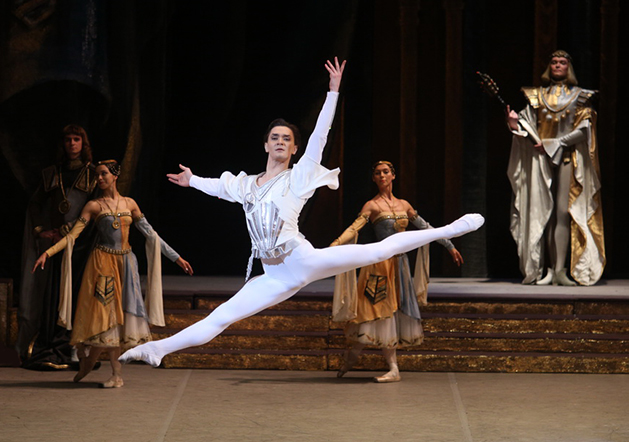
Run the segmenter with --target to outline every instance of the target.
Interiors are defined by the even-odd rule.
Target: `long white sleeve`
[[[209,195],[214,196],[218,196],[218,191],[220,187],[219,178],[204,178],[193,175],[190,179],[189,183],[191,187],[201,191]]]
[[[217,197],[232,202],[242,203],[245,191],[246,180],[247,176],[244,172],[240,172],[236,177],[230,172],[223,172],[220,178],[203,178],[193,175],[190,179],[190,186],[212,196]]]
[[[319,115],[314,129],[308,141],[304,155],[307,156],[317,163],[321,162],[323,150],[327,142],[327,137],[333,121],[339,93],[330,91],[327,94],[325,102]]]

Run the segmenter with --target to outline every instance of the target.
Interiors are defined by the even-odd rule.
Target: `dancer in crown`
[[[567,52],[559,50],[552,53],[548,66],[542,77],[542,87],[522,87],[528,103],[519,114],[507,107],[507,124],[514,134],[508,170],[508,174],[513,192],[510,229],[517,247],[524,284],[573,286],[577,283],[586,286],[593,285],[601,278],[606,261],[605,254],[600,172],[596,131],[597,114],[592,104],[596,91],[578,88],[571,57]],[[544,277],[544,266],[547,270]]]

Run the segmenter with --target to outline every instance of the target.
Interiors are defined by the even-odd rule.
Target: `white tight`
[[[570,242],[570,230],[571,216],[569,212],[570,182],[573,172],[572,162],[562,163],[554,170],[554,179],[555,185],[554,189],[555,207],[553,218],[549,224],[550,228],[547,234],[547,240],[551,261],[550,267],[556,272],[558,272],[566,267],[566,263]]]
[[[467,215],[451,224],[440,228],[403,232],[388,237],[380,242],[362,245],[346,245],[316,250],[307,240],[283,257],[273,260],[263,260],[264,274],[249,281],[230,299],[218,307],[207,317],[168,338],[144,344],[126,352],[120,359],[125,362],[135,359],[141,359],[152,365],[158,365],[164,355],[189,347],[205,344],[233,323],[248,317],[289,298],[309,283],[357,268],[383,261],[397,254],[405,253],[441,238],[451,238],[477,229],[483,222],[481,215]]]

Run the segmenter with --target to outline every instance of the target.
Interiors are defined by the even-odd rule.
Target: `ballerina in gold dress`
[[[344,376],[357,361],[362,350],[368,345],[381,348],[390,371],[384,375],[374,378],[374,382],[383,383],[401,381],[396,354],[396,348],[420,345],[424,337],[419,306],[426,305],[428,274],[428,244],[418,249],[415,279],[411,277],[409,262],[407,254],[400,254],[383,261],[361,268],[357,282],[354,270],[336,276],[333,309],[333,321],[346,322],[345,335],[352,347],[345,352],[343,364],[338,373],[339,378]],[[420,230],[433,228],[414,209],[406,200],[396,198],[391,191],[396,174],[393,165],[387,161],[379,161],[373,165],[372,178],[378,188],[378,194],[364,205],[357,219],[330,246],[355,243],[360,231],[370,220],[378,241],[406,230],[410,223]],[[440,239],[436,241],[447,249],[456,265],[460,266],[463,262],[462,256],[449,239]]]
[[[40,256],[33,269],[43,268],[47,259],[65,248],[62,270],[61,297],[59,323],[72,331],[71,344],[77,346],[80,362],[80,369],[73,381],[78,382],[90,372],[103,351],[107,351],[112,367],[112,377],[100,386],[107,388],[122,386],[121,365],[118,359],[122,351],[151,340],[150,324],[164,326],[164,320],[161,295],[161,253],[180,266],[188,275],[193,273],[192,267],[158,236],[144,217],[137,203],[131,198],[121,196],[115,186],[121,169],[115,159],[98,163],[96,170],[98,185],[102,192],[102,197],[88,202],[70,233]],[[79,293],[74,321],[71,321],[71,269],[70,265],[74,241],[90,221],[94,221],[97,232],[97,244],[88,258]],[[143,299],[137,260],[129,245],[129,230],[132,222],[146,238],[148,269],[146,304]]]

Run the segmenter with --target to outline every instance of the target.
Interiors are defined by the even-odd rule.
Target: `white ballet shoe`
[[[118,376],[112,376],[108,381],[99,384],[100,389],[101,388],[118,388],[123,387],[124,383],[122,378]]]
[[[118,358],[118,361],[122,363],[127,363],[136,360],[140,360],[154,367],[158,367],[160,365],[162,357],[158,355],[153,346],[153,342],[148,342],[127,351]]]
[[[401,377],[398,370],[393,370],[380,377],[374,377],[374,382],[379,383],[390,383],[397,382],[401,381]]]
[[[483,216],[474,212],[473,214],[467,214],[458,219],[449,225],[449,226],[453,231],[451,238],[457,237],[476,230],[484,224],[485,220]]]
[[[568,269],[564,268],[557,271],[555,272],[552,281],[553,286],[554,285],[567,286],[574,286],[578,285],[573,281],[568,278],[567,274],[567,270]]]
[[[554,278],[554,271],[552,268],[548,268],[546,276],[536,282],[535,281],[535,285],[547,285],[551,284]]]

